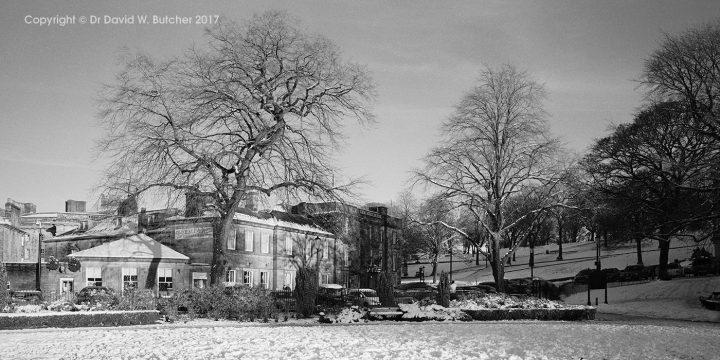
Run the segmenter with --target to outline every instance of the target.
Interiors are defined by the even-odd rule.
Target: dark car
[[[341,306],[345,305],[347,292],[343,286],[336,284],[323,284],[319,286],[318,293],[316,300],[316,304],[322,306]]]
[[[716,273],[715,262],[713,258],[705,257],[700,257],[702,258],[697,258],[692,261],[691,269],[694,276],[701,276]]]
[[[20,300],[32,303],[43,301],[42,292],[37,290],[10,290],[9,295],[14,299]]]
[[[80,304],[95,305],[97,304],[114,305],[118,303],[118,299],[113,289],[103,286],[87,286],[79,291],[76,296],[75,301],[76,304]]]
[[[641,265],[628,265],[620,274],[620,281],[635,281],[652,278],[648,272],[648,270],[645,266]]]
[[[422,282],[413,282],[411,283],[407,283],[401,284],[395,287],[394,294],[395,298],[409,299],[410,298],[417,300],[421,300],[428,297],[433,299],[437,293],[437,289],[429,284]]]
[[[609,282],[616,282],[620,280],[620,276],[621,272],[619,269],[615,268],[605,268],[601,270],[605,275],[606,281]]]

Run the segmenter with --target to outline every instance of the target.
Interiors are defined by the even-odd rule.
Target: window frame
[[[137,289],[139,285],[137,268],[127,268],[123,267],[121,270],[121,285],[122,283],[121,293],[125,293],[124,292],[126,288],[131,289],[126,286],[128,284],[134,283],[133,289]],[[126,275],[130,277],[129,281],[125,279]],[[132,278],[133,277],[136,279],[132,280]]]
[[[249,252],[253,252],[254,250],[254,232],[250,230],[245,230],[244,245],[244,251]]]
[[[159,268],[157,275],[157,282],[158,296],[167,297],[171,296],[174,291],[174,268]],[[161,288],[161,284],[170,284],[163,291]],[[168,278],[167,273],[168,271],[170,274],[169,279],[170,277],[169,283],[167,279]],[[164,278],[165,280],[161,282],[161,278]],[[168,294],[162,294],[163,292]]]
[[[252,287],[254,284],[254,270],[252,269],[243,269],[243,284]]]
[[[233,225],[232,230],[233,228],[232,236],[229,236],[227,240],[226,246],[228,250],[236,250],[237,246],[236,241],[237,243],[236,234],[236,229]]]
[[[270,233],[266,232],[262,232],[264,233],[261,233],[261,253],[268,254],[270,253]]]
[[[86,267],[85,272],[86,286],[103,286],[102,273],[102,267]],[[92,271],[92,274],[90,274],[90,269],[95,270],[97,269],[97,275],[99,275],[99,277],[90,277],[90,275],[95,275],[95,271]],[[90,280],[93,279],[92,281]]]

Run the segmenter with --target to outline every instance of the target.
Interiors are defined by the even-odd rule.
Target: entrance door
[[[74,293],[74,280],[71,278],[61,278],[60,281],[60,291],[61,295],[66,296]]]

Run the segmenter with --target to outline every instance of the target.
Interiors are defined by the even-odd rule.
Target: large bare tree
[[[353,119],[362,122],[373,121],[369,105],[374,97],[374,86],[366,70],[361,66],[341,60],[338,48],[325,37],[309,34],[284,12],[268,12],[254,17],[242,25],[225,21],[207,31],[208,45],[204,48],[192,48],[182,56],[158,62],[143,54],[125,58],[125,68],[118,74],[115,82],[107,86],[102,99],[102,121],[107,132],[99,144],[101,154],[111,159],[104,185],[114,187],[116,178],[131,179],[138,193],[160,188],[210,198],[219,216],[214,235],[211,283],[220,283],[224,277],[227,238],[232,234],[232,221],[237,209],[250,193],[319,196],[337,194],[349,188],[335,184],[336,172],[331,156],[341,131],[342,120]]]
[[[489,234],[490,259],[498,290],[504,291],[504,264],[513,251],[501,255],[501,243],[507,232],[529,216],[537,216],[542,208],[529,209],[509,222],[505,215],[510,197],[518,195],[530,196],[535,190],[548,189],[544,184],[553,177],[553,156],[558,147],[558,142],[548,134],[543,104],[545,89],[526,73],[507,65],[498,69],[488,68],[481,72],[476,86],[464,95],[451,117],[442,125],[443,139],[441,145],[433,149],[425,158],[426,168],[414,172],[417,179],[440,189],[444,195],[470,210],[478,222]],[[465,233],[458,229],[454,229],[459,233]]]

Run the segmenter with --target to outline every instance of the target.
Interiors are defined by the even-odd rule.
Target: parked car
[[[634,281],[646,279],[650,279],[652,276],[649,272],[651,270],[642,265],[628,265],[620,274],[620,281]]]
[[[702,258],[697,258],[692,261],[692,273],[696,276],[701,276],[709,274],[713,274],[717,272],[715,268],[715,261],[713,258],[705,257],[700,257]]]
[[[273,291],[269,294],[273,299],[276,308],[280,310],[287,311],[295,311],[296,305],[296,299],[293,291],[289,290],[283,290],[279,291]]]
[[[417,300],[421,300],[427,297],[434,298],[437,293],[437,289],[426,283],[422,282],[413,282],[401,284],[395,287],[394,291],[394,295],[396,299],[401,298],[405,299],[410,298]]]
[[[620,280],[620,276],[621,272],[619,269],[615,268],[605,268],[601,270],[605,275],[607,283],[608,282],[616,282]]]
[[[334,284],[321,284],[318,290],[318,294],[316,300],[316,305],[327,306],[343,306],[346,302],[346,289],[342,285]]]
[[[347,300],[351,305],[361,306],[363,307],[374,306],[378,306],[381,304],[378,295],[376,291],[372,289],[362,288],[348,289]]]

